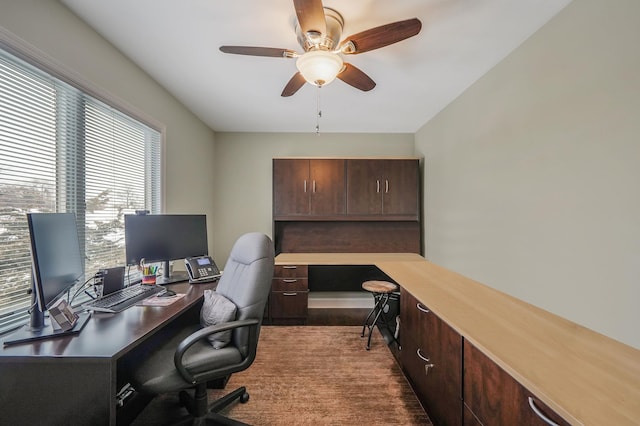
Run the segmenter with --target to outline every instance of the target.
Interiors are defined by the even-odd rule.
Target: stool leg
[[[386,305],[389,298],[389,294],[385,293],[380,296],[378,303],[374,306],[374,310],[376,310],[376,314],[372,323],[369,327],[369,332],[367,344],[366,349],[369,350],[373,331],[378,320],[383,311],[385,305]]]
[[[380,299],[376,297],[379,296],[375,293],[373,294],[374,300],[374,306],[369,312],[367,316],[364,321],[362,330],[361,335],[361,337],[364,337],[365,333],[365,328],[369,327],[369,323],[368,322],[372,315],[375,315],[376,308],[378,304],[379,300]]]

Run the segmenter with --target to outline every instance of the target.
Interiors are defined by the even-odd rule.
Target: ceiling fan
[[[342,55],[359,54],[393,44],[416,35],[420,32],[422,25],[419,19],[415,18],[391,23],[369,29],[341,39],[344,22],[342,15],[334,9],[324,7],[321,0],[293,0],[297,18],[296,32],[298,41],[305,53],[300,54],[292,50],[279,48],[243,46],[221,46],[220,50],[225,53],[267,57],[296,58],[297,73],[292,77],[280,95],[284,97],[293,96],[306,82],[321,87],[337,78],[350,85],[363,91],[368,91],[374,88],[376,84],[368,75],[353,65],[343,61]]]

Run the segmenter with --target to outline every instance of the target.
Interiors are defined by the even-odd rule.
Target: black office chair
[[[249,395],[243,386],[209,405],[207,397],[207,382],[228,377],[232,373],[247,369],[255,359],[261,324],[272,281],[274,264],[274,250],[272,242],[266,235],[259,233],[251,233],[241,236],[234,245],[215,292],[234,303],[237,310],[235,320],[202,328],[199,324],[186,329],[154,351],[144,363],[131,372],[133,387],[139,392],[157,395],[180,390],[180,400],[191,416],[181,420],[179,424],[244,424],[224,417],[216,412],[238,399],[243,403],[248,401]],[[231,329],[230,344],[216,350],[208,337]],[[190,388],[194,389],[193,396],[185,391]]]

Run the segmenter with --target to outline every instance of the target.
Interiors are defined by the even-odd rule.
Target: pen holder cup
[[[156,275],[143,275],[142,280],[142,284],[145,285],[155,285],[156,283]]]

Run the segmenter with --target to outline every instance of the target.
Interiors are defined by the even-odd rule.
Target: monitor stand
[[[180,282],[188,281],[189,277],[186,271],[173,271],[170,273],[170,261],[164,261],[163,272],[162,276],[158,276],[156,280],[156,284],[163,285],[175,283]]]
[[[162,285],[170,284],[180,282],[188,281],[189,277],[186,271],[175,271],[169,276],[158,276],[156,282],[157,284]]]
[[[91,315],[89,312],[78,313],[78,319],[74,327],[66,331],[59,329],[57,330],[52,327],[50,323],[46,324],[42,327],[35,328],[28,325],[26,325],[7,337],[9,338],[3,342],[4,346],[35,341],[38,340],[48,339],[62,336],[76,334],[82,330],[88,321]]]

